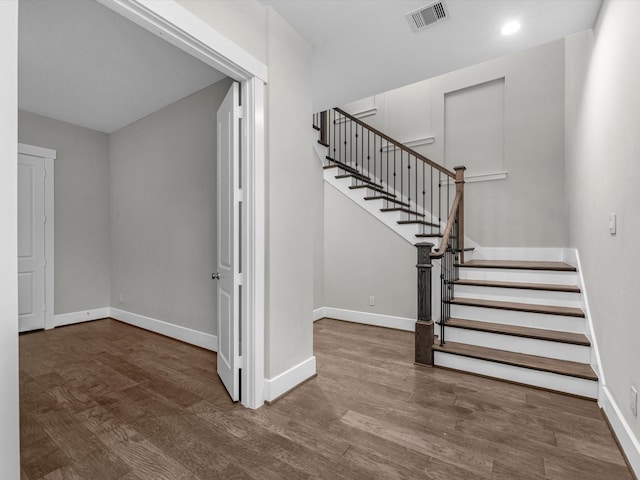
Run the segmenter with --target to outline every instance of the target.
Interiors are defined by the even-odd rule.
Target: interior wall
[[[325,306],[335,308],[415,319],[417,314],[416,262],[417,256],[417,249],[407,242],[385,225],[329,184],[325,182],[325,229],[324,233],[325,255]],[[369,304],[370,296],[375,296],[375,306]]]
[[[190,0],[178,0],[179,3],[267,65],[269,77],[266,93],[266,215],[265,378],[273,378],[312,357],[312,315],[314,290],[313,271],[313,209],[312,188],[314,164],[311,130],[311,50],[307,42],[270,7],[265,7],[257,0],[210,2]]]
[[[314,220],[312,216],[314,201],[312,197],[314,176],[317,165],[312,147],[311,110],[311,47],[273,8],[267,8],[267,62],[269,70],[269,82],[267,86],[267,157],[267,317],[266,334],[267,378],[273,378],[313,356],[313,328],[312,317],[314,288],[313,279],[314,258],[313,251]]]
[[[216,112],[231,84],[230,79],[225,79],[172,104],[117,131],[110,135],[110,182],[111,306],[123,310],[210,334],[216,334],[217,307],[214,281],[210,278],[216,267],[217,202],[216,195]]]
[[[593,48],[589,37],[568,39],[567,44],[567,156],[567,188],[569,196],[572,245],[578,248],[590,303],[591,313],[604,373],[604,385],[618,405],[638,442],[640,438],[640,420],[632,415],[630,407],[630,386],[640,389],[640,323],[637,318],[637,273],[640,262],[634,253],[640,233],[640,161],[640,108],[640,64],[637,60],[640,35],[637,25],[640,20],[640,2],[604,1],[595,30]],[[617,234],[609,234],[609,214],[617,213]]]
[[[312,192],[313,206],[312,212],[313,226],[313,271],[314,275],[313,282],[314,286],[313,299],[313,310],[326,306],[325,297],[325,222],[324,218],[325,212],[325,197],[324,193],[325,189],[324,174],[322,163],[316,159],[313,168]]]
[[[28,112],[20,111],[18,117],[18,138],[19,142],[56,150],[55,171],[55,314],[61,314],[108,307],[110,303],[109,213],[109,138],[107,134],[99,132]]]
[[[0,328],[0,410],[0,478],[8,480],[16,480],[20,479],[19,423],[18,342],[17,241],[17,98],[18,2],[0,2],[0,65],[2,65],[2,87],[0,91],[0,167],[0,238]]]
[[[346,106],[346,110],[353,112],[375,108],[375,114],[362,119],[403,143],[415,141],[433,141],[413,148],[438,163],[451,168],[461,163],[473,167],[467,172],[468,182],[465,186],[465,234],[481,246],[504,247],[567,247],[570,241],[564,187],[564,40],[551,43],[473,66],[377,95]],[[473,87],[504,78],[503,101],[503,132],[492,141],[503,145],[485,145],[479,140],[461,152],[447,152],[445,147],[446,95],[473,92]],[[473,175],[505,172],[507,178],[474,182]],[[465,120],[480,127],[489,120],[478,110],[474,119]],[[479,158],[465,160],[459,156],[473,155],[477,149]],[[503,162],[495,161],[495,152],[502,152]],[[496,164],[504,164],[503,172],[496,171]]]

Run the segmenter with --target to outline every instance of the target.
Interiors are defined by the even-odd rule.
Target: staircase
[[[473,243],[464,237],[464,167],[458,167],[455,172],[445,169],[339,109],[314,116],[314,127],[321,132],[316,151],[323,163],[324,179],[418,248],[418,321],[416,325],[416,362],[463,371],[589,398],[598,398],[598,378],[591,365],[594,361],[593,349],[589,338],[579,275],[575,266],[562,260],[564,253],[545,248],[536,259],[526,249],[520,250],[522,261],[511,251],[481,248],[464,248]]]
[[[493,260],[470,260],[458,266],[459,278],[453,282],[454,295],[450,302],[450,317],[444,324],[444,344],[434,344],[434,359],[435,365],[474,373],[590,398],[598,398],[598,378],[590,364],[592,359],[592,345],[586,334],[587,327],[576,266],[560,261],[521,261],[497,259]]]

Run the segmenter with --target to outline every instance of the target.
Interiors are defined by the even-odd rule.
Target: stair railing
[[[320,131],[320,143],[328,147],[328,154],[325,159],[328,166],[335,165],[340,166],[353,181],[351,188],[368,188],[370,193],[366,198],[370,200],[383,200],[383,211],[396,211],[402,214],[401,224],[419,224],[419,236],[424,237],[441,237],[454,196],[455,173],[339,108],[335,108],[314,115],[314,127]]]
[[[351,188],[367,188],[370,192],[365,200],[379,199],[383,201],[382,211],[400,211],[404,218],[397,223],[416,224],[420,226],[419,238],[442,238],[438,249],[433,252],[434,243],[418,243],[418,316],[416,324],[415,349],[415,361],[420,364],[433,365],[434,324],[432,310],[432,269],[434,260],[439,260],[441,273],[440,318],[438,322],[440,326],[439,339],[441,346],[445,341],[445,326],[450,316],[450,305],[454,292],[454,283],[458,276],[458,264],[464,261],[464,167],[454,167],[454,173],[339,108],[313,114],[313,125],[320,133],[319,142],[327,147],[326,167],[338,166],[346,172],[343,176],[352,178]]]

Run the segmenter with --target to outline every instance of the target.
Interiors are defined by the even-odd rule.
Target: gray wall
[[[345,107],[352,112],[376,106],[377,114],[362,119],[403,143],[431,136],[435,142],[415,149],[437,162],[451,168],[461,163],[472,167],[466,174],[491,173],[497,169],[491,165],[501,163],[508,174],[504,179],[465,184],[466,235],[481,246],[504,247],[566,247],[570,243],[564,187],[564,40],[555,42],[473,66],[359,101]],[[503,119],[504,131],[498,140],[504,143],[498,148],[489,148],[488,153],[502,152],[504,159],[486,158],[486,168],[474,157],[476,149],[483,145],[473,144],[464,152],[456,152],[457,158],[453,159],[445,147],[445,95],[504,77]],[[477,112],[479,124],[487,123],[481,112]],[[465,154],[471,158],[464,162]]]
[[[604,373],[604,381],[636,437],[640,440],[640,420],[632,415],[629,407],[630,385],[640,388],[640,324],[637,317],[637,274],[640,263],[637,253],[637,240],[640,235],[640,135],[640,89],[640,65],[638,61],[640,2],[613,1],[604,3],[596,26],[591,56],[589,35],[567,39],[567,188],[569,195],[571,230],[571,242],[579,251]],[[618,214],[618,231],[614,237],[608,233],[608,219],[610,211]]]
[[[20,111],[19,115],[18,137],[20,142],[56,150],[55,175],[55,314],[60,314],[107,307],[110,301],[109,213],[109,140],[106,134],[31,113]]]
[[[110,148],[111,246],[111,306],[135,313],[211,334],[216,334],[216,311],[215,284],[210,275],[216,268],[216,112],[230,85],[230,80],[225,79],[164,108],[111,134],[109,141]]]
[[[266,158],[266,248],[265,377],[273,378],[312,356],[312,330],[314,244],[312,238],[314,227],[312,216],[314,203],[311,193],[315,167],[310,126],[311,110],[311,50],[307,42],[270,7],[265,7],[255,0],[212,2],[179,0],[179,3],[262,61],[268,66],[269,80],[266,93],[267,113]]]
[[[335,308],[415,319],[417,302],[416,275],[416,249],[385,225],[329,184],[325,184],[325,229],[324,234],[325,254],[325,306]],[[376,296],[375,306],[369,306],[369,296]]]
[[[270,379],[313,356],[313,332],[312,315],[313,305],[314,231],[312,187],[317,166],[312,148],[311,109],[311,48],[294,29],[290,26],[272,8],[267,8],[267,58],[269,70],[269,82],[267,86],[268,127],[267,202],[267,276],[266,375]]]

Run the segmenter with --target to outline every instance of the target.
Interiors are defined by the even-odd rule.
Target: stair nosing
[[[523,312],[545,314],[574,317],[579,318],[585,318],[585,314],[582,309],[575,307],[570,307],[547,305],[489,300],[464,297],[454,297],[450,302],[451,304],[465,306],[484,308],[491,308],[503,310],[510,310]],[[554,308],[559,310],[553,311]]]
[[[458,318],[451,318],[444,324],[448,327],[464,329],[496,334],[513,336],[573,345],[589,347],[592,345],[589,340],[584,334],[527,327],[517,326],[512,325]],[[565,335],[565,339],[557,338],[553,338],[553,334],[558,334]]]
[[[486,280],[466,279],[460,279],[453,282],[458,285],[494,288],[503,288],[529,290],[534,290],[556,292],[577,293],[581,293],[581,289],[577,286],[569,285],[551,284],[516,282],[507,282]]]
[[[598,381],[598,377],[593,370],[590,365],[572,361],[554,359],[526,354],[464,344],[453,342],[447,342],[443,347],[438,344],[433,345],[434,351],[463,356],[470,358],[513,366],[517,367],[540,371],[591,381]],[[592,374],[570,372],[566,369],[558,368],[562,365],[567,366],[576,366],[580,365],[582,369],[588,368]],[[557,365],[555,369],[549,366],[532,364],[538,359],[543,360]],[[476,353],[462,350],[455,350],[461,346],[476,349]],[[511,360],[504,358],[505,355],[515,358]],[[526,363],[525,360],[533,360],[533,362]],[[499,358],[502,354],[503,358]]]
[[[379,209],[383,212],[387,212],[398,211],[412,215],[423,217],[426,215],[424,214],[419,212],[404,208],[400,208],[392,207],[390,208],[385,208]]]
[[[472,260],[461,264],[456,264],[457,267],[464,268],[483,268],[506,269],[546,271],[554,271],[577,272],[577,268],[574,266],[564,262],[548,261],[534,261],[502,260]]]

